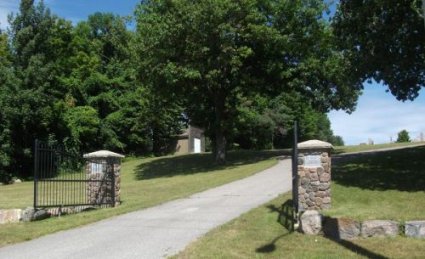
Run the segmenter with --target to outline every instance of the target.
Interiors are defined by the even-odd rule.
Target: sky
[[[45,5],[55,14],[61,17],[71,21],[75,24],[79,21],[87,19],[87,17],[95,12],[111,12],[123,16],[132,15],[136,5],[141,2],[138,0],[44,0]],[[18,12],[20,0],[0,0],[0,28],[5,29],[7,22],[7,15],[11,12]],[[39,3],[39,0],[35,1]]]
[[[393,95],[384,91],[388,88],[375,82],[371,84],[364,84],[364,90],[358,101],[356,109],[352,114],[348,114],[342,111],[332,111],[328,114],[334,134],[342,136],[346,145],[356,145],[362,143],[368,143],[370,138],[375,144],[386,143],[397,140],[397,133],[404,129],[408,131],[411,139],[419,138],[421,132],[425,134],[425,92],[422,90],[417,98],[413,101],[397,101]]]
[[[425,91],[421,91],[420,95],[416,100],[403,102],[398,101],[389,93],[385,92],[386,87],[375,82],[371,84],[364,84],[365,88],[363,94],[359,99],[356,111],[350,114],[340,111],[331,111],[328,115],[335,135],[341,136],[347,145],[353,145],[361,143],[368,143],[370,138],[375,144],[386,143],[396,140],[398,132],[404,129],[408,131],[412,139],[418,138],[421,132],[425,133]],[[75,24],[79,21],[87,19],[87,16],[97,11],[104,12],[110,12],[124,16],[133,14],[134,8],[141,0],[44,0],[46,6],[51,9],[52,13],[71,21]],[[0,0],[0,28],[5,29],[7,25],[7,15],[11,12],[17,12],[20,0]],[[335,6],[331,6],[332,13]]]

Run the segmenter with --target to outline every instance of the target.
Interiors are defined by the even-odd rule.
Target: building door
[[[201,153],[201,139],[195,138],[194,139],[194,153]]]

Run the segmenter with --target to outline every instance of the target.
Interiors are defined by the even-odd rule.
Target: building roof
[[[184,132],[177,136],[180,138],[185,138],[189,137],[189,128],[187,128],[182,131]]]

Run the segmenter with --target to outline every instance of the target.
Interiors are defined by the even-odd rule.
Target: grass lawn
[[[366,151],[378,149],[394,148],[414,146],[421,145],[425,145],[424,141],[419,143],[417,142],[405,142],[403,143],[392,143],[384,144],[366,145],[362,145],[342,146],[338,146],[334,148],[334,152],[335,154],[348,153]]]
[[[276,164],[278,162],[273,157],[280,155],[282,151],[265,151],[261,152],[249,151],[240,151],[236,152],[229,152],[228,163],[224,166],[214,165],[211,154],[206,154],[140,159],[133,159],[123,163],[121,175],[121,198],[123,203],[119,207],[103,209],[77,214],[64,216],[36,222],[0,225],[0,246],[32,239],[47,234],[79,226],[124,213],[156,205],[168,201],[182,197],[249,176]],[[31,182],[26,183],[0,186],[0,208],[24,208],[32,205],[33,186]]]
[[[281,225],[285,219],[282,206],[291,196],[287,194],[279,197],[271,202],[253,210],[230,222],[215,229],[190,245],[174,258],[386,258],[423,258],[425,254],[425,240],[412,239],[403,237],[391,238],[380,238],[360,239],[352,241],[342,241],[338,242],[321,236],[308,236],[295,232],[290,232]]]
[[[286,217],[283,205],[291,198],[291,194],[286,194],[269,203],[251,211],[232,221],[211,231],[204,237],[191,244],[174,258],[425,258],[425,240],[421,240],[403,237],[358,239],[353,241],[336,241],[320,236],[308,236],[295,232],[290,232],[283,227]],[[347,217],[359,220],[374,219],[392,219],[402,222],[408,220],[425,220],[425,150],[425,146],[382,152],[340,156],[334,155],[332,161],[332,209],[325,211],[325,214],[334,217]]]
[[[275,164],[273,157],[282,154],[282,151],[239,151],[229,153],[229,163],[225,166],[215,166],[209,154],[127,160],[122,166],[121,191],[122,205],[116,208],[103,209],[35,222],[0,225],[0,247],[9,244],[31,239],[51,233],[80,226],[113,216],[159,204],[171,200],[183,197],[251,175]],[[359,155],[333,156],[333,179],[332,190],[333,208],[326,213],[331,216],[346,216],[358,219],[394,219],[398,220],[425,219],[425,212],[422,208],[425,201],[425,147],[417,147],[409,149]],[[424,255],[425,242],[403,238],[359,240],[351,244],[342,245],[321,237],[315,238],[285,231],[281,225],[276,222],[282,205],[289,196],[283,196],[269,204],[261,207],[226,225],[215,230],[183,252],[180,256],[193,258],[202,257],[276,257],[324,257],[355,256],[354,248],[371,256],[364,251],[372,251],[385,255],[389,253],[393,257],[403,257],[408,249],[414,255]],[[19,184],[0,186],[0,208],[22,208],[32,205],[32,182]],[[198,243],[211,248],[198,250]],[[366,149],[370,146],[361,146],[356,151]],[[215,235],[217,240],[208,241]],[[353,149],[339,151],[348,152]]]
[[[420,219],[425,220],[425,212],[424,208],[425,200],[425,146],[374,153],[367,153],[359,155],[334,156],[332,160],[332,209],[325,213],[331,216],[348,216],[352,218],[361,220],[370,219],[391,219],[403,221]]]

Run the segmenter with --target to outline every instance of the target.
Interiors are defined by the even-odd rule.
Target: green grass
[[[405,147],[421,145],[425,145],[424,141],[419,143],[417,142],[406,142],[404,143],[390,143],[384,144],[366,145],[362,145],[342,146],[338,146],[334,148],[334,153],[338,154],[345,153],[359,152],[372,150],[379,149],[394,148]]]
[[[33,186],[34,186],[33,182],[23,182],[23,183],[7,185],[0,185],[0,209],[19,208],[24,208],[32,205],[33,195]]]
[[[25,223],[0,225],[0,246],[20,242],[58,231],[72,228],[124,213],[160,204],[175,199],[188,196],[195,193],[239,179],[246,177],[272,166],[278,162],[273,158],[282,152],[269,152],[240,151],[229,153],[228,162],[225,166],[218,166],[213,163],[212,156],[207,154],[141,159],[131,159],[123,163],[121,175],[121,199],[123,203],[115,208],[102,209],[35,222]],[[32,204],[32,182],[19,184],[0,186],[0,208],[23,208]]]
[[[271,158],[282,153],[277,151],[261,152],[229,152],[229,163],[225,166],[215,166],[209,154],[141,159],[128,159],[122,166],[121,193],[123,204],[116,208],[103,209],[30,223],[0,225],[0,246],[19,242],[62,230],[69,229],[128,212],[152,206],[171,200],[183,197],[251,175],[275,164],[275,160]],[[425,203],[425,146],[408,149],[363,155],[338,157],[334,156],[332,173],[334,182],[332,186],[333,208],[326,213],[332,216],[346,216],[358,219],[367,219],[371,218],[404,220],[415,219],[425,219],[425,211],[421,209]],[[255,217],[257,227],[250,228],[251,223],[245,218],[234,220],[232,224],[242,224],[247,228],[242,237],[239,229],[234,229],[226,233],[219,245],[230,246],[229,251],[219,249],[215,252],[197,252],[202,257],[253,257],[272,257],[279,258],[282,254],[273,250],[273,246],[287,252],[284,257],[308,257],[319,258],[323,257],[356,256],[352,251],[328,239],[307,237],[296,233],[286,233],[280,225],[275,226],[279,206],[288,198],[282,197],[273,203],[258,209],[260,214]],[[23,208],[32,205],[32,181],[19,184],[0,186],[0,208]],[[354,243],[372,251],[383,244],[390,244],[394,257],[401,257],[406,249],[411,249],[413,254],[425,255],[424,251],[415,246],[425,247],[422,241],[397,238],[381,241],[373,239],[368,241],[360,240]],[[368,146],[359,146],[356,151],[363,150]],[[375,145],[374,148],[380,147],[385,148],[390,146]],[[340,152],[354,152],[352,148]],[[235,238],[238,244],[232,248]],[[301,248],[308,249],[304,252],[300,252]],[[324,247],[314,245],[318,243]],[[220,231],[221,227],[214,232]]]
[[[404,221],[406,220],[425,219],[425,210],[421,209],[425,203],[425,146],[374,153],[340,156],[342,157],[334,156],[332,170],[332,199],[333,204],[332,209],[326,212],[329,216],[346,216],[361,220],[370,219],[391,219]]]
[[[389,238],[377,238],[361,239],[350,241],[337,241],[321,236],[308,236],[295,232],[290,232],[283,227],[288,224],[287,205],[291,195],[286,194],[271,202],[251,211],[232,221],[215,229],[190,245],[174,258],[387,258],[424,258],[425,252],[425,240],[421,240],[403,237]],[[401,222],[409,220],[425,219],[425,210],[422,209],[425,203],[425,146],[405,149],[343,156],[334,155],[332,161],[332,209],[323,212],[330,217],[347,217],[358,220],[375,219],[392,219]],[[379,147],[386,148],[390,146],[385,145]],[[360,146],[356,151],[362,150]]]
[[[213,230],[191,244],[174,258],[382,258],[386,257],[393,258],[423,258],[425,254],[425,240],[410,239],[405,237],[360,239],[352,241],[336,241],[320,236],[309,236],[289,231],[283,227],[286,218],[283,204],[287,204],[290,194],[285,194],[271,202],[253,210],[232,221]]]

